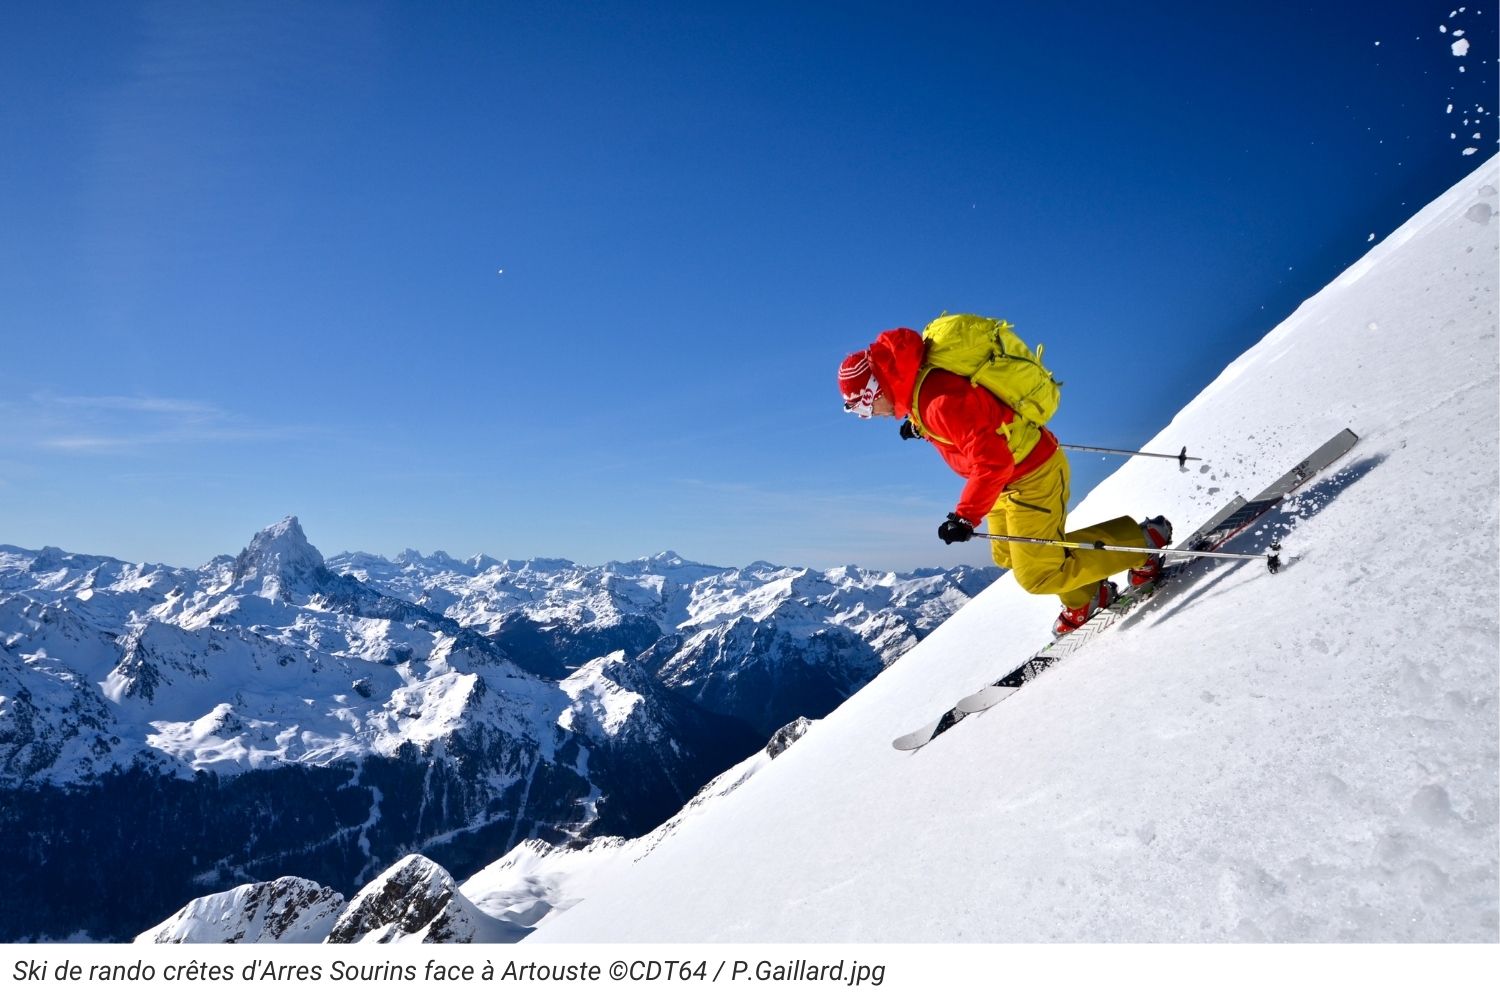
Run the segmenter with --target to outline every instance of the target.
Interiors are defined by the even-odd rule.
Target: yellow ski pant
[[[1066,456],[1060,448],[1043,465],[1002,491],[987,519],[990,533],[1142,547],[1147,544],[1138,522],[1126,515],[1092,526],[1064,533],[1070,482],[1070,467]],[[992,540],[993,559],[999,566],[1009,568],[1022,588],[1033,594],[1057,594],[1066,607],[1079,607],[1089,604],[1101,580],[1147,561],[1143,554],[1102,550],[1074,550],[1049,546]]]

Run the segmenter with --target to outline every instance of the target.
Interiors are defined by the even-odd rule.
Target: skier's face
[[[875,416],[894,416],[894,406],[872,378],[863,391],[846,397],[845,410],[856,415],[861,419],[869,419]]]

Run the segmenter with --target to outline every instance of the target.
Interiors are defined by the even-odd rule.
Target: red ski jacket
[[[921,381],[918,417],[930,441],[954,471],[967,480],[954,512],[973,524],[980,525],[1007,486],[1040,467],[1057,451],[1056,437],[1044,427],[1039,440],[1026,453],[1016,457],[1000,429],[1017,418],[1014,411],[989,390],[951,372],[935,368]],[[899,328],[882,333],[869,348],[870,362],[877,381],[891,399],[898,419],[909,416],[926,352],[920,333],[910,329]]]

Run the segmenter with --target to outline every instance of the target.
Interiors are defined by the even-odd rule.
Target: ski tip
[[[916,750],[926,745],[961,720],[966,714],[955,707],[934,723],[915,731],[896,738],[891,742],[894,749],[902,751]]]
[[[937,724],[925,726],[918,730],[901,735],[892,740],[892,747],[899,751],[911,751],[926,745],[934,738]]]

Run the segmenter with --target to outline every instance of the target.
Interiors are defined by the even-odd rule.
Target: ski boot
[[[1098,589],[1088,604],[1077,608],[1070,608],[1065,606],[1052,627],[1052,633],[1055,639],[1075,630],[1086,622],[1098,611],[1110,606],[1118,595],[1118,588],[1114,582],[1106,579],[1100,582]]]
[[[1162,550],[1171,544],[1173,533],[1171,523],[1163,516],[1159,515],[1140,523],[1148,547]],[[1157,554],[1148,557],[1145,563],[1128,571],[1127,579],[1131,588],[1138,588],[1148,584],[1157,578],[1163,566],[1163,558]]]

